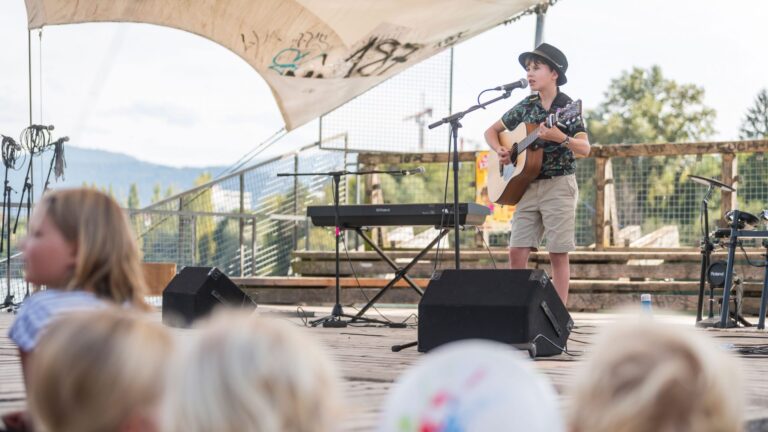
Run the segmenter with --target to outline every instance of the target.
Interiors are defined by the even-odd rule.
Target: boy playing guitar
[[[563,303],[567,304],[570,274],[568,252],[575,250],[575,213],[578,196],[578,188],[575,178],[575,157],[586,157],[590,151],[590,145],[583,121],[579,120],[562,129],[556,125],[550,128],[543,122],[546,117],[569,104],[572,99],[560,91],[559,87],[567,82],[566,73],[568,66],[567,58],[560,50],[544,42],[531,52],[524,52],[519,57],[519,61],[526,71],[531,90],[537,92],[525,98],[508,111],[484,133],[486,141],[504,165],[512,163],[510,151],[502,146],[498,135],[505,130],[512,130],[522,123],[538,124],[538,144],[544,149],[540,175],[528,187],[517,205],[512,222],[509,251],[510,267],[514,269],[525,269],[530,252],[537,249],[545,235],[551,263],[553,283]]]

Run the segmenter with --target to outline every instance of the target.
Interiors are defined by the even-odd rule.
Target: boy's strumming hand
[[[509,151],[503,148],[501,148],[495,152],[497,153],[497,154],[501,163],[505,165],[510,164],[511,162],[511,156]]]
[[[549,141],[560,143],[566,139],[567,135],[560,130],[560,129],[556,127],[548,128],[544,122],[542,122],[539,127],[538,133],[540,138]]]

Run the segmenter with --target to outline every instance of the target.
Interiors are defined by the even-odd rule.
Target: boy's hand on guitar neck
[[[542,122],[539,126],[538,135],[541,139],[557,143],[562,143],[566,139],[567,135],[564,133],[556,126],[551,128],[547,127],[546,122]]]

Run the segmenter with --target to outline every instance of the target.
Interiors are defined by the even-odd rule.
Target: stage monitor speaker
[[[188,327],[195,320],[208,314],[218,305],[223,305],[229,307],[237,307],[256,308],[256,303],[216,267],[184,267],[171,281],[163,291],[162,310],[162,321],[167,325],[177,327]]]
[[[464,339],[487,339],[509,344],[528,350],[531,357],[561,354],[573,327],[573,321],[556,292],[550,279],[543,270],[443,270],[432,278],[419,304],[418,351],[426,352],[443,344]]]

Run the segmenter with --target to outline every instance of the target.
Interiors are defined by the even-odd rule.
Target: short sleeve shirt
[[[546,120],[547,115],[555,113],[558,108],[564,108],[573,100],[559,90],[548,112],[542,105],[538,94],[529,95],[502,116],[501,121],[508,130],[513,130],[521,123],[529,123],[538,124]],[[566,147],[550,141],[538,140],[542,146],[544,153],[541,171],[540,175],[553,177],[574,174],[576,169],[574,153]],[[582,119],[568,125],[566,129],[560,128],[563,132],[572,137],[579,133],[587,133]]]
[[[96,309],[106,307],[107,303],[89,292],[79,290],[71,291],[65,291],[54,289],[47,289],[36,293],[24,301],[9,331],[9,337],[22,351],[27,352],[33,351],[36,346],[43,331],[54,320],[64,314],[76,311]]]

